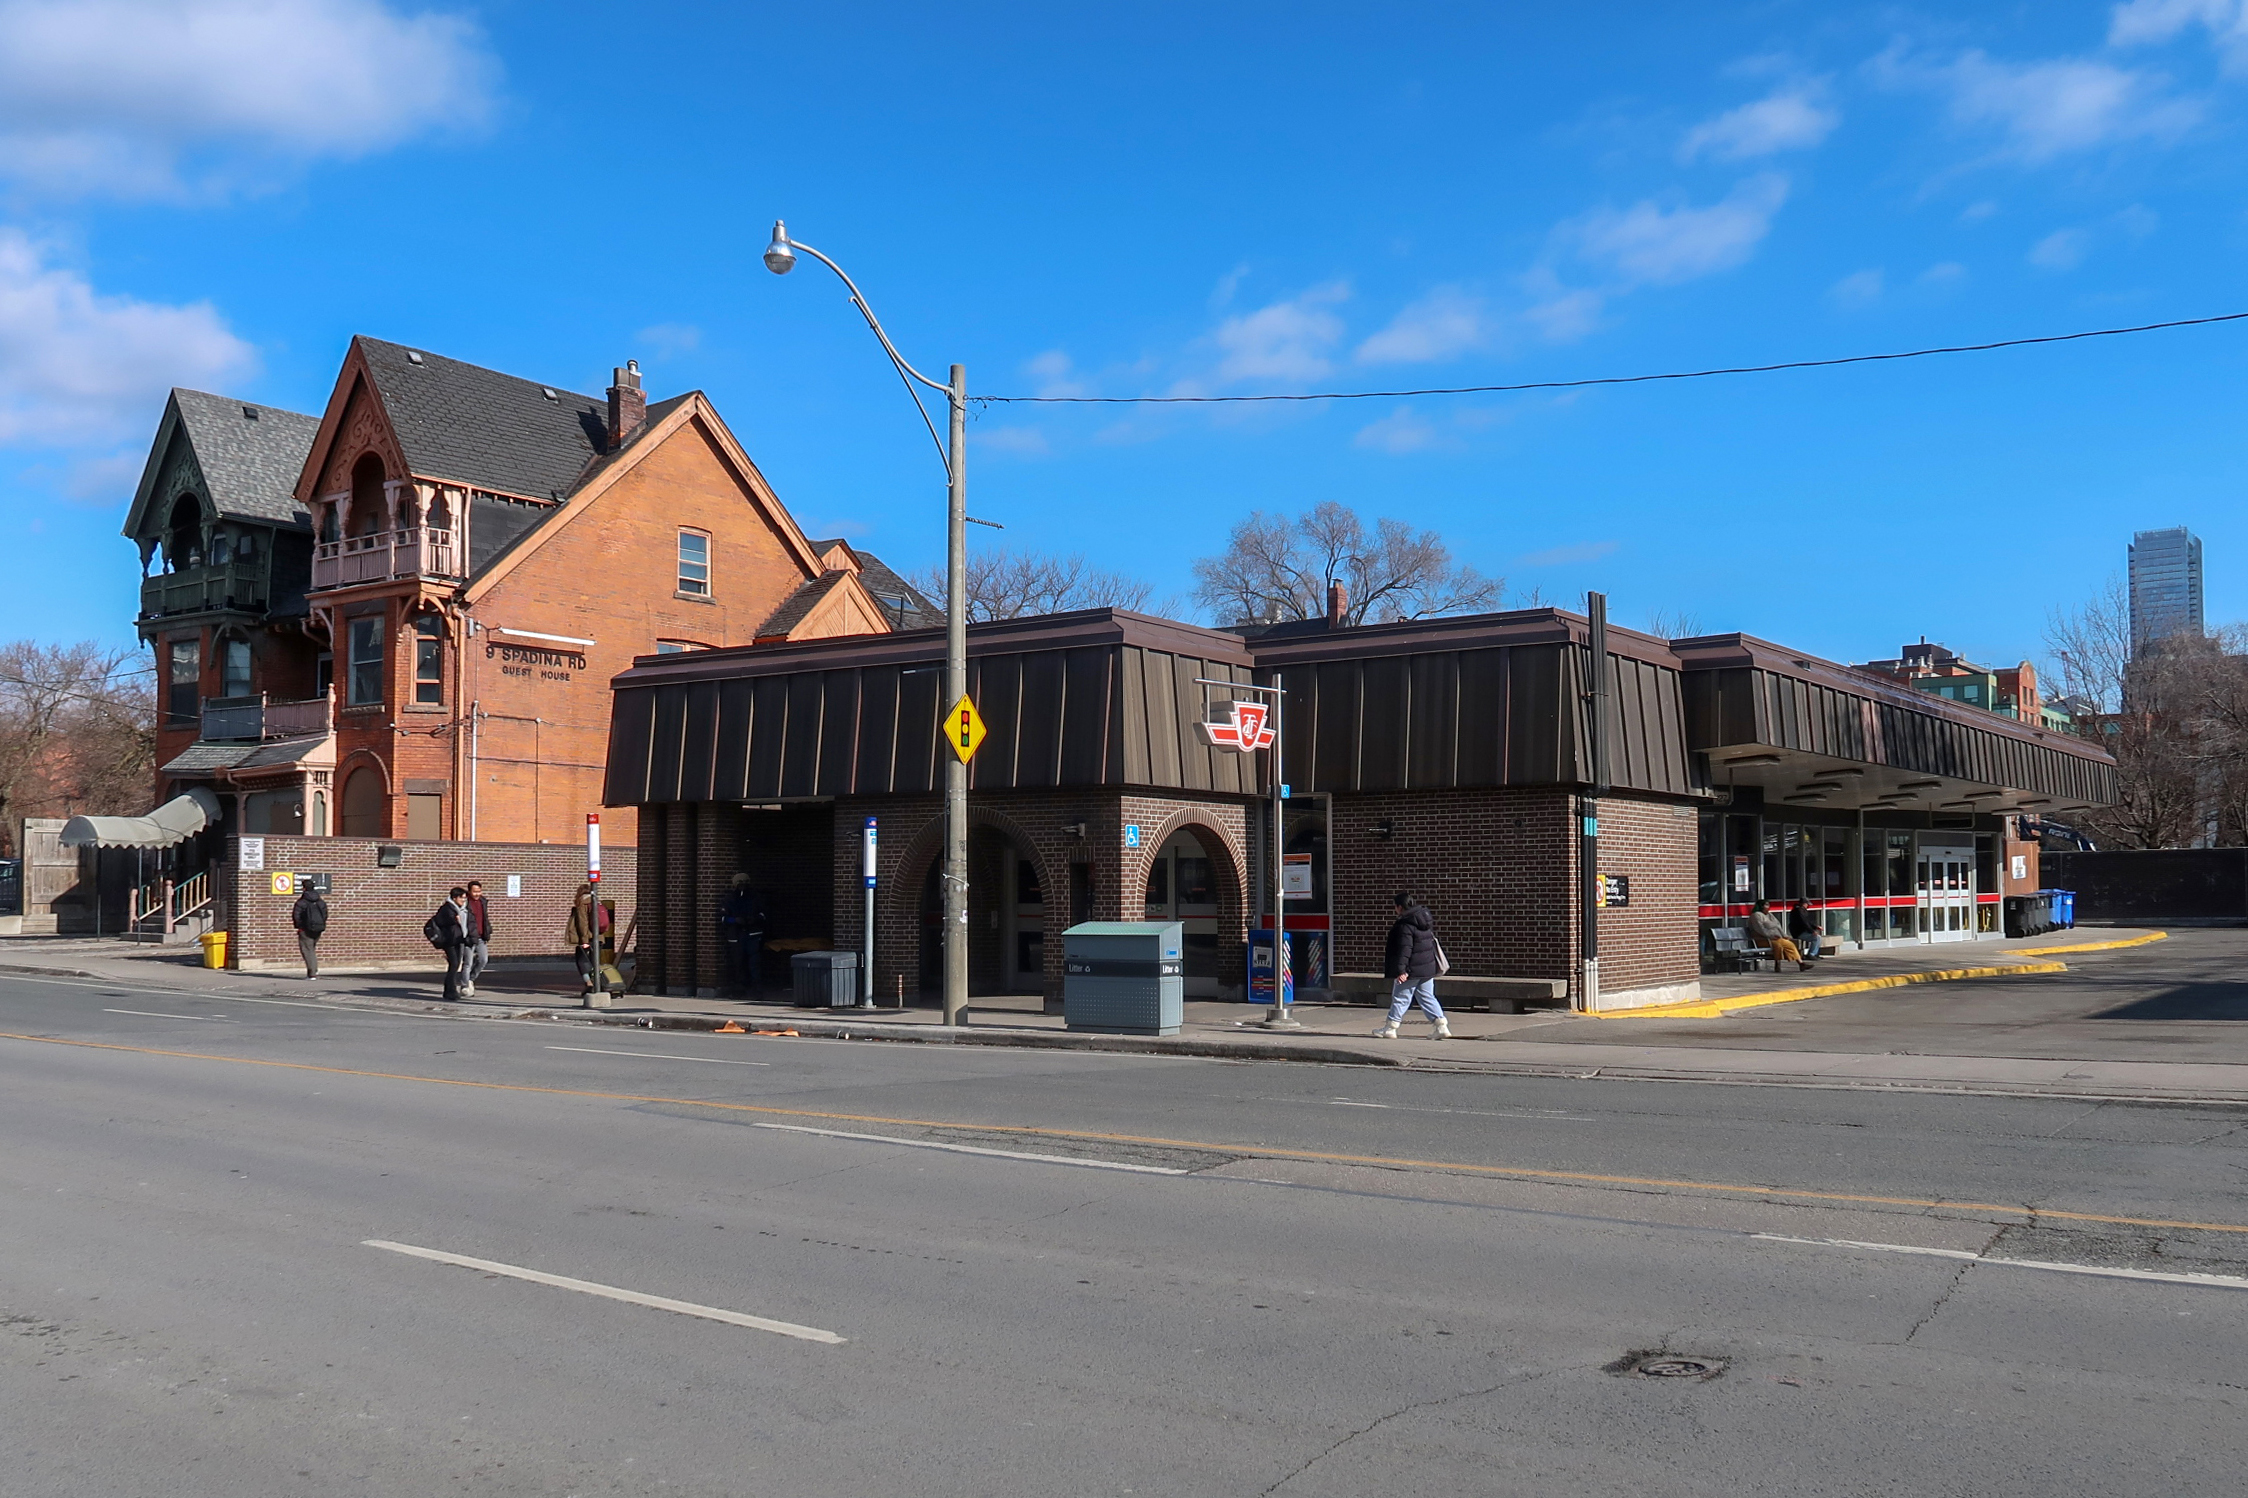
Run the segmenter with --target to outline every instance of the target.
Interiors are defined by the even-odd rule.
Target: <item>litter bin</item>
[[[2003,901],[2004,919],[2004,933],[2007,937],[2018,938],[2038,935],[2055,928],[2053,892],[2041,890],[2022,895],[2006,896]]]
[[[1065,930],[1064,1018],[1068,1029],[1125,1034],[1176,1035],[1183,1024],[1183,925],[1178,922],[1086,922]]]
[[[202,948],[203,966],[208,969],[222,969],[226,966],[228,947],[228,931],[214,930],[199,935],[198,940]]]
[[[848,1008],[858,1004],[859,952],[847,950],[827,950],[795,953],[791,960],[794,1006],[801,1008]]]
[[[2054,927],[2060,929],[2074,929],[2074,891],[2056,890],[2047,892],[2052,900],[2052,922]]]

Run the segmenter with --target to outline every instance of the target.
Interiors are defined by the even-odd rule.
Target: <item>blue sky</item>
[[[351,0],[0,0],[0,493],[16,532],[0,635],[130,642],[138,566],[117,528],[170,384],[318,411],[350,334],[363,331],[587,392],[636,356],[655,396],[705,388],[803,522],[918,568],[941,554],[942,475],[925,431],[839,287],[812,265],[778,281],[757,263],[773,217],[850,267],[909,357],[933,372],[960,360],[981,393],[1216,393],[1512,382],[1835,355],[2248,310],[2248,17],[2242,0],[1927,7],[1815,5],[966,7],[488,4],[471,9]],[[1184,597],[1191,567],[1244,513],[1338,500],[1440,530],[1464,560],[1557,602],[1603,587],[1621,623],[1664,612],[1858,661],[1923,634],[1999,662],[2037,654],[2045,615],[2118,571],[2130,530],[2187,523],[2206,539],[2212,623],[2246,615],[2248,324],[1908,364],[1591,392],[1256,409],[990,407],[970,425],[970,511],[1008,524],[1002,543],[1083,554]]]

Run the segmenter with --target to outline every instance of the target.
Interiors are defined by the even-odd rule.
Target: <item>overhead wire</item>
[[[972,404],[1204,404],[1362,400],[1562,390],[1734,376],[1906,360],[2054,344],[2248,320],[2248,311],[2211,316],[1975,343],[1846,356],[1646,374],[1464,386],[1382,390],[1212,395],[1118,396],[1048,395],[970,395]]]

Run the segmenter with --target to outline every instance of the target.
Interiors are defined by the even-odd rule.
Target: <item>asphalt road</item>
[[[1506,1039],[1637,1045],[1721,1045],[1731,1048],[2101,1060],[2248,1062],[2248,928],[2180,928],[2159,943],[2119,951],[2066,954],[2067,974],[1945,982],[1809,1000],[1741,1011],[1718,1022],[1699,1020],[1561,1018],[1510,1026]],[[1842,982],[1856,976],[1846,955],[1798,982]],[[1949,947],[1964,966],[1979,961],[1973,943]],[[2089,927],[2075,934],[2090,942],[2102,939],[2101,930]]]
[[[2168,1494],[2237,1491],[2248,1437],[2248,1109],[1467,1075],[665,1033],[359,1012],[64,981],[0,980],[0,1493],[9,1495],[656,1494],[707,1495],[1661,1493]],[[1711,1360],[1714,1378],[1657,1378],[1616,1370],[1650,1352]]]

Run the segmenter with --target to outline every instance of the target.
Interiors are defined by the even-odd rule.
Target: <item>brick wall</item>
[[[228,839],[223,865],[214,872],[221,926],[230,932],[229,965],[248,970],[297,967],[300,959],[289,915],[295,897],[272,894],[272,871],[330,874],[330,922],[320,944],[322,970],[442,969],[443,959],[421,936],[421,927],[452,886],[480,879],[490,904],[493,957],[568,957],[565,930],[570,902],[585,875],[582,846],[409,841],[386,844],[372,839],[269,836],[265,840],[265,870],[239,871],[239,839]],[[637,855],[632,847],[604,848],[603,898],[615,901],[620,936],[637,908]],[[377,849],[387,844],[401,849],[401,864],[388,870],[377,865]],[[511,899],[506,893],[508,874],[522,875],[522,896]]]
[[[1407,889],[1429,904],[1454,971],[1462,975],[1578,980],[1581,890],[1576,798],[1566,791],[1543,788],[1408,792],[1334,796],[1332,813],[1335,970],[1367,974],[1380,970],[1394,892]],[[1697,824],[1691,808],[1611,797],[1601,803],[1603,871],[1630,876],[1631,908],[1607,912],[1602,927],[1602,986],[1604,993],[1694,981],[1698,978],[1695,866]]]

